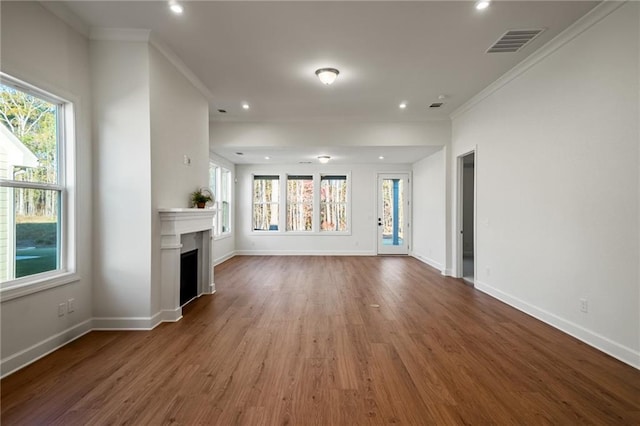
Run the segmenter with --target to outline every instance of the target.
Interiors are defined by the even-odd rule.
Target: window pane
[[[222,218],[222,233],[231,232],[230,225],[230,214],[231,192],[231,175],[230,171],[223,168],[221,171],[221,182]]]
[[[347,199],[347,183],[346,176],[323,176],[321,179],[321,202],[341,202],[346,203]]]
[[[275,204],[254,204],[253,219],[253,224],[254,230],[274,231],[278,231],[279,205],[274,203]]]
[[[342,203],[321,203],[320,209],[321,225],[321,231],[347,231],[347,223],[346,204]]]
[[[275,203],[279,202],[279,178],[275,176],[262,177],[254,176],[254,203]]]
[[[209,170],[209,186],[212,192],[213,192],[214,198],[216,201],[220,198],[218,196],[217,181],[217,177],[218,167],[212,163],[210,163]]]
[[[0,191],[0,258],[0,278],[2,282],[39,273],[59,269],[59,243],[60,239],[59,222],[59,204],[60,192],[56,190],[10,188],[2,187]]]
[[[288,176],[287,181],[287,231],[311,231],[313,218],[313,177],[307,175],[303,176]]]
[[[322,176],[321,181],[321,202],[320,207],[321,227],[321,231],[348,231],[347,218],[347,177],[342,174],[337,176]]]
[[[39,183],[57,183],[57,122],[58,106],[0,83],[0,120],[2,124],[0,143],[0,151],[3,155],[0,166],[3,174],[2,178]]]

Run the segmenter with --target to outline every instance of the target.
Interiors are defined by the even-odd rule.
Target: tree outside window
[[[256,231],[278,231],[279,225],[279,211],[280,185],[279,176],[265,176],[255,175],[253,181],[253,229]]]
[[[313,176],[307,175],[289,175],[287,178],[287,231],[312,231],[313,227],[313,218],[314,188]]]

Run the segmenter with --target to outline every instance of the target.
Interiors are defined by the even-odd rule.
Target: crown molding
[[[151,31],[146,29],[113,28],[94,27],[90,29],[90,34],[89,36],[91,40],[104,41],[118,41],[141,42],[149,42]]]
[[[45,2],[39,2],[40,5],[75,30],[86,37],[89,37],[90,31],[90,27],[63,2],[55,1],[49,1]]]
[[[160,40],[155,35],[151,34],[148,42],[159,51],[183,76],[206,98],[208,102],[212,101],[214,97],[211,91],[188,67],[177,55]]]
[[[609,1],[605,0],[573,24],[504,74],[451,113],[449,118],[456,119],[473,108],[485,99],[547,57],[619,8],[629,0],[613,0]]]

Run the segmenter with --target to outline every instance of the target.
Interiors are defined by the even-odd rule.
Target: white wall
[[[208,186],[209,144],[208,130],[209,122],[209,109],[207,100],[164,55],[153,46],[149,46],[150,105],[151,141],[151,203],[150,216],[152,220],[151,235],[152,239],[151,290],[151,314],[160,311],[160,221],[157,208],[190,207],[190,194],[198,188]],[[185,154],[191,161],[190,165],[184,165]]]
[[[446,212],[445,195],[445,150],[443,149],[420,161],[413,164],[413,218],[412,255],[417,258],[442,271],[446,262],[445,229]]]
[[[151,281],[151,175],[149,49],[147,42],[107,41],[91,40],[92,84],[94,100],[94,176],[95,227],[93,231],[95,255],[94,260],[94,315],[99,318],[149,317],[151,313],[150,297]]]
[[[235,242],[236,230],[235,232],[236,224],[235,222],[236,218],[235,214],[236,206],[236,174],[235,165],[227,160],[212,152],[210,154],[210,160],[216,164],[225,168],[231,172],[231,180],[232,184],[231,193],[232,200],[231,207],[232,211],[231,218],[231,231],[229,234],[221,236],[215,238],[213,246],[213,254],[214,264],[219,264],[233,256],[236,249]]]
[[[410,172],[410,165],[393,165],[375,164],[353,165],[301,165],[237,165],[236,169],[238,181],[236,185],[236,252],[240,254],[327,254],[373,255],[377,253],[377,231],[376,212],[377,172]],[[252,232],[252,174],[280,174],[282,173],[295,174],[324,173],[335,174],[351,173],[351,235],[289,235],[281,233]],[[283,202],[280,208],[284,208]]]
[[[450,177],[455,188],[455,157],[477,146],[477,247],[476,260],[478,288],[538,317],[635,366],[640,367],[639,220],[639,41],[640,3],[628,2],[501,87],[469,110],[454,118]],[[579,298],[588,298],[588,314],[580,311]],[[455,253],[456,232],[454,228],[449,235]],[[455,223],[456,206],[452,204],[450,220]],[[604,3],[604,9],[617,6]]]
[[[76,115],[76,186],[69,189],[77,196],[76,226],[77,270],[80,280],[72,283],[1,303],[1,374],[4,375],[90,329],[92,312],[92,253],[91,234],[92,226],[91,123],[89,67],[89,42],[35,2],[1,2],[1,69],[8,74],[74,102]],[[75,311],[60,318],[57,314],[58,304],[66,301],[70,298],[75,298]]]

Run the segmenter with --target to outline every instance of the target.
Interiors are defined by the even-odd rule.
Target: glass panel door
[[[378,232],[378,254],[408,254],[408,220],[409,216],[408,189],[408,174],[380,174],[378,177],[378,220],[377,224]]]

